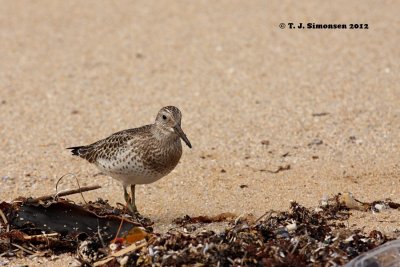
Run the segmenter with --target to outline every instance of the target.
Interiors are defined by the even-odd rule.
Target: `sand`
[[[263,214],[267,209],[287,210],[292,199],[306,206],[316,206],[322,197],[349,191],[362,201],[370,201],[387,198],[400,202],[400,134],[399,41],[400,7],[396,1],[339,1],[331,2],[309,1],[301,3],[289,1],[1,1],[0,17],[0,200],[11,200],[19,196],[39,196],[54,192],[57,179],[66,173],[74,173],[82,185],[100,184],[104,188],[85,194],[87,200],[107,199],[113,204],[123,201],[122,187],[82,159],[72,157],[65,147],[88,144],[120,130],[152,123],[158,110],[164,105],[176,105],[183,113],[182,126],[194,148],[185,147],[181,162],[171,174],[155,183],[137,187],[137,204],[140,211],[155,222],[155,229],[167,229],[173,219],[186,214],[193,215],[216,214],[224,212]],[[348,224],[391,233],[398,228],[399,211],[387,211],[382,214],[355,212]],[[368,23],[369,29],[338,30],[280,29],[278,24],[287,22],[344,23]],[[75,180],[71,175],[62,181],[60,189],[77,188]],[[268,172],[288,165],[291,169],[275,173]],[[78,195],[73,200],[82,201]],[[53,264],[62,265],[66,260]]]

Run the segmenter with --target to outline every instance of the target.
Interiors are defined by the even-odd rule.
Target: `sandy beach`
[[[185,215],[214,215],[223,212],[260,215],[270,209],[287,210],[292,199],[308,207],[317,206],[322,197],[349,191],[362,201],[371,201],[389,198],[400,203],[400,147],[399,28],[400,22],[398,1],[350,1],[321,2],[255,1],[1,1],[0,17],[0,201],[11,200],[19,196],[39,196],[55,192],[55,184],[60,176],[70,173],[75,174],[82,186],[98,184],[103,188],[85,194],[86,199],[95,200],[100,196],[113,204],[124,201],[122,188],[119,183],[102,174],[93,166],[81,159],[71,156],[66,147],[92,143],[117,131],[152,123],[159,109],[167,105],[176,105],[183,113],[182,126],[194,148],[185,147],[181,162],[170,175],[152,184],[137,186],[137,205],[142,214],[154,220],[156,230],[168,229],[173,219]],[[389,233],[399,229],[399,211],[387,211],[379,214],[354,212],[348,224]],[[368,24],[368,29],[289,29],[289,23],[313,23]],[[60,184],[60,189],[77,188],[75,179],[69,175]],[[81,202],[81,196],[72,196],[73,201]],[[52,262],[61,267],[66,261]],[[281,30],[279,23],[285,23],[286,27]]]

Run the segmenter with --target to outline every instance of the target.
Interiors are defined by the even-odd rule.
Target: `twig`
[[[61,180],[65,177],[69,175],[72,175],[75,179],[77,183],[79,190],[81,187],[79,183],[79,181],[74,173],[68,173],[64,175],[59,178],[56,184],[56,197],[60,196],[59,195],[58,190],[58,185]],[[80,193],[82,198],[86,205],[87,204],[88,204],[83,195],[82,192],[78,192]]]
[[[328,112],[321,112],[319,113],[312,113],[312,116],[319,116],[317,117],[321,116],[325,116],[331,114]]]
[[[98,261],[93,264],[94,267],[106,265],[105,264],[110,261],[116,257],[119,257],[124,255],[128,253],[134,252],[146,246],[147,244],[147,242],[143,242],[142,244],[136,245],[135,243],[123,249],[122,249],[115,253],[110,255],[111,256],[102,259]]]
[[[116,235],[114,239],[115,241],[117,239],[123,224],[124,220],[124,219],[125,218],[121,217],[121,221],[118,229]]]
[[[97,228],[97,232],[103,248],[107,247],[106,246],[104,242],[103,237],[102,237],[100,228],[99,219],[97,218],[98,227]]]
[[[56,191],[56,196],[58,192],[58,185],[63,178],[69,175],[73,175],[74,177],[74,174],[72,173],[68,173],[63,175],[57,180],[56,185],[56,189],[55,187]]]
[[[4,224],[5,224],[7,228],[6,232],[9,232],[9,225],[6,217],[1,209],[0,210],[0,216],[4,222]]]
[[[235,263],[230,257],[227,257],[227,259],[234,267]]]
[[[311,243],[307,243],[299,252],[298,254],[301,255],[304,253],[305,253],[306,249]]]
[[[34,202],[50,200],[54,198],[56,196],[60,197],[70,195],[84,192],[94,190],[101,188],[101,186],[97,185],[93,185],[95,186],[80,187],[82,188],[76,189],[68,190],[61,192],[56,195],[52,194],[43,196],[29,200],[29,202]]]
[[[271,210],[269,211],[268,211],[259,217],[254,223],[255,224],[263,218],[268,215],[269,218],[273,213],[277,213],[275,212],[277,211]]]
[[[243,214],[239,215],[236,219],[235,218],[234,225],[237,225],[239,221],[244,215],[245,214]]]
[[[147,244],[148,243],[144,240],[143,239],[141,243],[140,240],[139,242],[132,244],[131,245],[116,252],[112,254],[111,255],[111,256],[116,257],[122,256],[128,253],[136,251],[146,246]],[[140,242],[140,244],[136,244],[139,243]]]
[[[300,240],[297,240],[296,244],[295,245],[292,249],[290,253],[293,254],[296,250],[300,242]]]
[[[59,236],[59,233],[49,233],[51,234],[46,234],[34,235],[30,236],[26,235],[23,237],[25,241],[26,240],[41,240],[46,239],[50,237],[55,237]]]
[[[23,247],[19,245],[12,243],[11,244],[16,247],[29,254],[33,255],[36,253]]]
[[[290,164],[288,164],[284,166],[279,166],[277,170],[273,171],[269,170],[267,170],[267,172],[276,174],[277,173],[281,172],[282,171],[290,170],[291,167]]]

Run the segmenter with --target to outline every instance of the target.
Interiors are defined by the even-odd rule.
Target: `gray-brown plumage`
[[[182,147],[180,138],[191,148],[190,142],[181,128],[181,113],[179,109],[173,106],[168,106],[161,109],[158,113],[155,122],[152,124],[132,129],[125,130],[115,133],[108,137],[86,146],[70,147],[73,155],[79,156],[96,165],[104,173],[122,182],[124,190],[124,195],[129,208],[133,213],[137,213],[137,209],[135,203],[135,185],[151,183],[163,177],[172,171],[178,163],[182,154]],[[131,197],[127,194],[126,186],[131,185]]]

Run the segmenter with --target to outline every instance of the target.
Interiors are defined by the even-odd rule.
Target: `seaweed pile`
[[[98,266],[175,266],[183,265],[206,266],[300,266],[343,265],[353,258],[392,239],[375,230],[367,234],[360,230],[349,230],[345,223],[351,214],[343,196],[339,194],[315,209],[306,208],[295,202],[290,203],[289,211],[280,212],[270,211],[256,220],[253,216],[239,217],[227,212],[213,217],[206,216],[177,218],[174,222],[178,226],[164,234],[154,233],[150,225],[144,225],[134,221],[123,209],[114,208],[102,200],[83,205],[77,205],[62,199],[52,200],[46,203],[29,203],[26,198],[12,204],[0,203],[1,218],[0,235],[0,256],[11,257],[26,254],[37,254],[41,256],[49,256],[66,252],[74,252],[80,264]],[[66,213],[61,230],[56,221],[49,222],[49,217],[40,216],[36,214],[46,214],[56,211]],[[205,224],[226,222],[226,228],[219,232],[203,229]],[[392,207],[396,203],[381,201],[372,203],[371,209],[377,205]],[[72,218],[69,226],[66,218]],[[361,207],[366,207],[366,203],[360,203]],[[21,222],[22,215],[26,217]]]
[[[339,204],[315,211],[309,210],[293,201],[288,212],[268,212],[264,218],[254,222],[239,219],[233,222],[230,227],[221,233],[217,234],[212,231],[203,231],[194,235],[178,231],[173,231],[156,237],[149,243],[147,248],[130,257],[130,263],[146,266],[156,265],[163,266],[203,264],[205,266],[305,266],[326,264],[339,265],[343,264],[362,253],[379,246],[389,240],[385,235],[378,231],[373,231],[367,235],[358,230],[353,231],[347,230],[344,224],[332,221],[338,219],[345,220],[349,214],[347,209]]]

